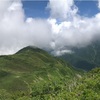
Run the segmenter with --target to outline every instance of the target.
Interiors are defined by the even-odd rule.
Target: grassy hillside
[[[94,69],[89,72],[81,79],[75,83],[74,81],[73,85],[74,84],[72,89],[70,93],[68,93],[69,97],[68,100],[100,100],[100,68],[96,68]]]
[[[81,72],[79,72],[71,67],[70,64],[66,64],[65,62],[60,59],[57,58],[50,55],[46,52],[45,51],[38,48],[32,47],[29,46],[29,47],[24,48],[17,52],[16,54],[12,55],[4,56],[0,56],[0,95],[1,99],[0,100],[16,100],[20,97],[31,97],[35,100],[39,100],[35,98],[40,98],[40,96],[45,96],[43,95],[54,93],[54,94],[60,92],[63,87],[61,89],[60,84],[65,84],[69,83],[71,79],[77,78],[80,76]],[[28,100],[30,99],[26,99],[24,100]],[[66,82],[66,83],[63,82],[67,81]],[[23,99],[18,99],[21,100]]]
[[[100,68],[93,69],[93,70],[87,73],[84,73],[84,76],[82,76],[83,72],[82,71],[73,69],[70,65],[71,64],[67,64],[63,61],[50,55],[46,52],[38,48],[28,47],[27,47],[14,54],[15,55],[5,56],[1,56],[0,59],[0,100],[100,100]]]
[[[68,61],[74,66],[78,68],[80,68],[86,70],[91,70],[92,68],[99,67],[100,65],[100,41],[96,41],[92,43],[92,44],[85,47],[79,48],[74,48],[72,49],[74,53],[70,54],[66,54],[60,57],[66,61]]]

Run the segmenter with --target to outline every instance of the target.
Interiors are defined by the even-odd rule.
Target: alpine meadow
[[[100,100],[100,0],[42,0],[0,0],[0,100]]]

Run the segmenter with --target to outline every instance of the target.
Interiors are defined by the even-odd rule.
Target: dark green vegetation
[[[45,51],[38,48],[31,47],[27,47],[14,54],[15,55],[4,56],[0,56],[0,90],[1,92],[0,97],[5,99],[0,99],[1,100],[9,100],[8,97],[9,95],[10,100],[15,100],[19,98],[20,97],[24,97],[25,96],[34,98],[36,100],[37,97],[40,98],[40,96],[55,94],[56,92],[56,94],[61,91],[60,83],[61,85],[63,82],[67,82],[64,84],[67,84],[71,79],[78,78],[77,74],[78,75],[80,75],[81,71],[80,73],[76,70],[71,67],[70,64],[67,64],[63,61],[58,58],[54,57],[50,55],[46,52]]]
[[[93,70],[88,73],[84,73],[80,70],[76,70],[75,68],[72,68],[70,64],[66,63],[60,59],[52,56],[50,55],[46,52],[45,51],[38,48],[30,47],[26,47],[15,54],[13,55],[5,56],[1,56],[0,59],[0,100],[100,100],[100,68],[97,68]]]
[[[70,54],[66,54],[60,57],[66,61],[70,62],[72,65],[78,68],[80,68],[86,70],[91,70],[92,68],[99,67],[100,65],[100,41],[96,41],[92,43],[92,44],[85,47],[79,48],[72,48],[72,51],[75,53]]]

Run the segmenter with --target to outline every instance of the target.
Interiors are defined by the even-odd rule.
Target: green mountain
[[[30,47],[30,46],[22,49],[15,54],[13,55],[4,56],[0,56],[0,100],[100,100],[100,68],[96,68],[87,73],[80,70],[77,70],[70,65],[70,64],[65,62],[58,58],[54,57],[43,50],[40,49],[35,47]]]
[[[30,100],[29,98],[34,98],[32,100],[41,100],[36,98],[42,98],[45,95],[51,95],[59,93],[61,90],[60,84],[66,85],[68,83],[73,79],[75,78],[76,79],[82,76],[80,74],[84,72],[72,68],[70,64],[66,63],[60,59],[52,56],[50,55],[45,51],[35,47],[33,47],[29,46],[22,49],[15,54],[13,55],[4,56],[0,56],[0,100],[23,100],[25,99],[18,99],[21,98],[28,98],[24,100]],[[45,99],[40,99],[43,100]],[[40,97],[41,95],[42,97]]]
[[[92,68],[99,67],[100,65],[100,41],[96,41],[91,44],[85,47],[79,48],[72,48],[73,53],[71,54],[66,54],[61,56],[60,58],[61,58],[66,61],[70,61],[68,62],[70,63],[77,68],[80,68],[86,70],[91,70]]]

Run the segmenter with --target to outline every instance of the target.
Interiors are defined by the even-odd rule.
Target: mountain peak
[[[16,54],[20,53],[31,52],[45,52],[45,51],[37,47],[33,46],[29,46],[25,47],[18,51]]]

